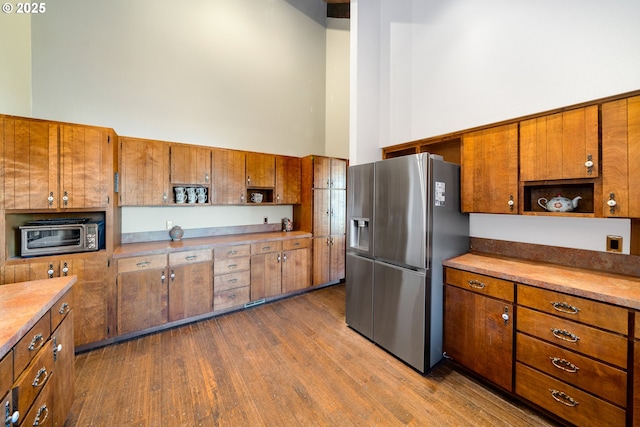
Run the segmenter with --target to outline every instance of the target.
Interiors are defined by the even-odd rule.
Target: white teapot
[[[571,211],[577,207],[579,200],[583,198],[580,196],[578,196],[573,199],[571,199],[564,197],[560,194],[548,200],[544,197],[538,199],[538,204],[544,209],[551,212],[567,212]]]

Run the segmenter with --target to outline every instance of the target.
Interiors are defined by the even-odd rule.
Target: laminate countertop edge
[[[267,241],[280,240],[286,240],[300,238],[311,238],[313,233],[301,231],[292,231],[290,232],[268,232],[202,237],[183,239],[179,241],[161,241],[134,243],[123,244],[116,249],[113,254],[113,259],[126,258],[134,256],[141,256],[163,254],[189,250],[212,249],[223,246],[245,244],[250,244]]]
[[[605,272],[571,267],[492,254],[473,252],[447,259],[442,262],[443,266],[494,277],[505,280],[578,296],[637,310],[640,310],[640,278]]]
[[[0,361],[18,342],[51,308],[77,281],[77,276],[62,277],[9,284],[0,286]]]

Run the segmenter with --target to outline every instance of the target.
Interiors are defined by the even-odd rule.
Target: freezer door
[[[347,197],[347,249],[369,257],[373,255],[373,202],[375,184],[374,175],[375,163],[369,163],[349,167],[348,174]]]
[[[349,326],[369,339],[373,339],[373,285],[374,263],[372,259],[356,255],[352,253],[348,253],[346,257],[346,322]]]
[[[427,209],[430,190],[428,185],[429,173],[429,156],[421,154],[378,161],[375,166],[376,182],[374,202],[374,257],[398,265],[412,266],[418,268],[428,268],[427,253],[427,235],[428,213]]]
[[[413,367],[421,372],[425,373],[425,343],[428,342],[426,335],[426,309],[429,305],[427,301],[427,276],[425,272],[411,270],[375,261],[373,341]]]

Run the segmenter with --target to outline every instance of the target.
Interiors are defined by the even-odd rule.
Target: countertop
[[[124,258],[134,256],[141,256],[158,254],[162,254],[187,250],[210,249],[217,247],[238,244],[249,244],[272,240],[283,240],[312,237],[311,232],[295,231],[289,232],[266,232],[192,238],[184,239],[177,241],[161,241],[123,244],[116,249],[113,254],[113,259]]]
[[[63,277],[10,284],[0,286],[0,360],[4,357],[11,349],[64,294],[76,281],[78,277],[74,276]]]
[[[443,266],[455,268],[519,283],[570,294],[638,310],[640,310],[640,279],[635,277],[592,270],[564,266],[543,262],[520,259],[491,254],[471,252],[463,255],[448,259],[443,261]]]

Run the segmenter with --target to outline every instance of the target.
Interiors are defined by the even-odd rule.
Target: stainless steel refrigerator
[[[460,212],[460,169],[458,165],[445,162],[438,156],[423,153],[349,167],[347,194],[346,321],[349,326],[424,374],[442,358],[443,324],[443,277],[442,260],[469,251],[469,216]]]

